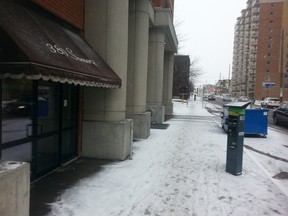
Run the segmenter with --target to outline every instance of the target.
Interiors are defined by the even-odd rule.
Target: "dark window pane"
[[[76,142],[77,140],[76,133],[77,135],[76,130],[69,130],[67,131],[63,131],[62,136],[62,160],[66,161],[65,160],[70,158],[71,157],[76,155]]]
[[[69,85],[64,85],[63,88],[63,94],[62,113],[62,126],[63,128],[72,127],[76,127],[77,117],[77,91],[76,87]]]
[[[52,168],[57,166],[59,162],[58,151],[58,136],[52,136],[47,138],[39,139],[37,142],[37,173],[40,173],[44,171]]]
[[[49,82],[39,81],[38,92],[38,123],[39,127],[38,130],[41,130],[42,133],[46,133],[58,130],[59,122],[59,85],[56,83]]]
[[[18,80],[6,79],[2,81],[2,143],[5,143],[25,138],[27,137],[26,129],[28,124],[29,126],[32,122],[32,82],[28,80]]]

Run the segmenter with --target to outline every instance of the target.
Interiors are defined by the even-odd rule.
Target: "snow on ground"
[[[151,130],[151,136],[146,140],[135,140],[133,150],[133,160],[127,160],[120,162],[113,162],[103,166],[102,171],[98,172],[93,176],[81,180],[71,188],[63,192],[55,202],[50,204],[52,209],[49,216],[88,216],[92,215],[107,216],[140,216],[144,215],[163,216],[184,216],[188,215],[197,216],[218,216],[229,215],[234,216],[257,215],[288,215],[288,198],[266,173],[276,173],[280,170],[266,172],[261,168],[274,169],[273,163],[278,163],[269,158],[260,159],[266,155],[259,155],[255,152],[250,150],[248,155],[245,150],[243,158],[243,175],[235,176],[225,172],[227,136],[213,120],[211,116],[205,109],[200,101],[192,101],[188,103],[174,102],[174,111],[175,117],[166,122],[170,126],[165,130]],[[281,151],[278,147],[274,150],[273,145],[280,140],[279,146],[286,145],[287,135],[271,131],[267,139],[261,138],[245,140],[245,144],[261,149],[261,145],[267,146],[281,157],[287,157],[287,153]],[[287,169],[287,163],[280,165],[281,169]]]
[[[268,130],[268,134],[266,138],[245,137],[244,144],[249,147],[244,149],[245,151],[254,161],[266,174],[286,195],[288,198],[288,175],[285,180],[281,178],[281,172],[288,173],[288,150],[287,135],[274,129],[269,127]],[[279,177],[276,176],[280,173]]]

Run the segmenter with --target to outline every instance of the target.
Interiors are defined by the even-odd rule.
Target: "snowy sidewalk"
[[[201,101],[191,101],[187,104],[179,102],[174,103],[174,117],[164,123],[170,126],[164,130],[151,129],[151,136],[146,140],[135,140],[133,150],[133,159],[120,162],[111,162],[102,166],[100,171],[88,177],[79,179],[74,186],[63,192],[55,202],[50,204],[52,209],[49,216],[139,216],[145,215],[158,216],[184,216],[188,215],[199,216],[224,216],[229,215],[233,216],[288,215],[288,198],[257,164],[256,156],[249,157],[245,152],[243,158],[243,175],[235,176],[225,172],[227,136],[213,120],[210,115],[205,109]],[[287,135],[283,135],[282,139],[287,140]]]

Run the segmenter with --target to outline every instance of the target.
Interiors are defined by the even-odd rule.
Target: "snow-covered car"
[[[278,125],[280,124],[287,125],[288,127],[288,103],[285,103],[283,104],[278,108],[273,111],[273,120],[274,124]]]
[[[278,108],[280,106],[280,102],[279,98],[274,98],[269,97],[265,98],[261,103],[262,108],[263,107],[270,108]]]

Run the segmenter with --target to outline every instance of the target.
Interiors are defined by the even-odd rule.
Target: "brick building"
[[[190,85],[189,81],[190,73],[190,57],[187,55],[175,55],[174,60],[174,64],[173,83],[173,98],[179,98],[188,99],[190,95]]]
[[[59,1],[55,0],[33,0],[31,1],[40,6],[46,10],[50,12],[56,16],[66,21],[75,27],[82,31],[84,30],[84,1],[82,0],[63,0]]]
[[[287,57],[288,35],[288,0],[249,0],[245,9],[242,10],[242,15],[238,18],[235,26],[234,43],[233,63],[232,74],[232,93],[235,97],[244,95],[252,98],[261,99],[268,96],[273,97],[277,97],[284,100],[288,100],[288,94],[287,89],[288,85],[287,72],[288,55]]]

